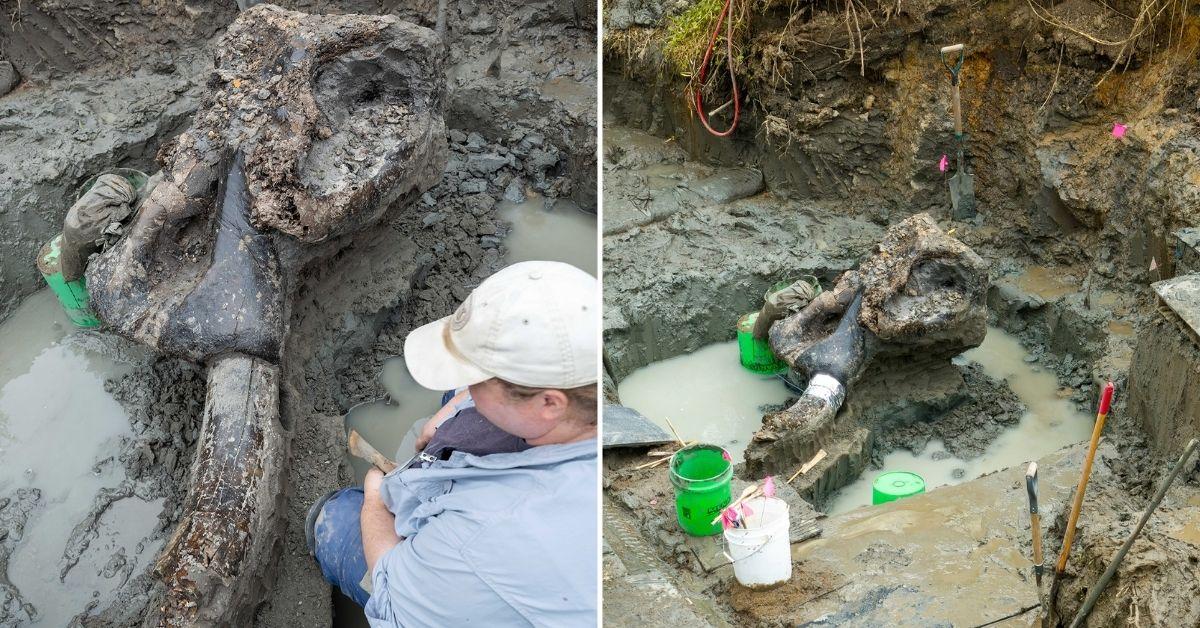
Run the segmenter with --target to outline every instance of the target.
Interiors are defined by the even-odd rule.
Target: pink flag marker
[[[727,530],[734,526],[734,523],[736,519],[736,515],[730,507],[721,512],[721,520],[722,528]]]
[[[769,498],[773,498],[775,495],[775,485],[774,481],[773,476],[767,476],[764,481],[762,490],[765,497]]]
[[[946,154],[943,154],[940,159],[938,163],[938,168],[940,172],[946,172],[948,168],[948,159]]]
[[[1127,130],[1127,126],[1120,123],[1114,122],[1112,130],[1112,137],[1119,139],[1124,137]]]

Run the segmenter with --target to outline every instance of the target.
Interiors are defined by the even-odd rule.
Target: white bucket
[[[781,584],[791,578],[792,565],[791,561],[789,508],[787,503],[780,499],[758,497],[745,502],[754,513],[742,519],[747,527],[725,529],[724,536],[728,549],[727,556],[733,563],[735,577],[743,586],[761,588]]]

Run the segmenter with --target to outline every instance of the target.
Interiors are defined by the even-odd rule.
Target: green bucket
[[[37,265],[45,280],[58,299],[69,319],[78,327],[89,328],[100,326],[101,321],[96,318],[90,307],[85,277],[69,282],[63,277],[60,266],[60,259],[62,234],[60,233],[42,247],[37,258]]]
[[[752,312],[741,317],[737,324],[737,338],[741,365],[748,370],[757,374],[771,375],[786,371],[788,367],[786,363],[776,357],[770,348],[768,342],[754,337],[753,332],[754,323],[758,316],[759,312]]]
[[[99,177],[105,174],[116,174],[126,179],[134,189],[139,194],[150,178],[146,173],[132,168],[113,168],[92,176],[88,179],[80,186],[76,189],[76,200],[78,200],[91,189]]]
[[[897,471],[884,473],[877,476],[872,485],[872,504],[876,505],[919,494],[925,493],[925,482],[922,477],[914,473],[905,471]]]
[[[732,500],[730,483],[733,471],[731,459],[726,451],[719,446],[699,444],[682,449],[673,455],[670,464],[670,477],[675,489],[677,515],[680,525],[687,534],[694,536],[709,536],[721,533],[722,527],[719,522],[711,523]]]

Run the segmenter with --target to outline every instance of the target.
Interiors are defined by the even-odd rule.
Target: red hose
[[[695,90],[695,106],[701,122],[707,131],[717,137],[726,137],[732,134],[737,127],[740,116],[740,101],[733,64],[732,31],[732,17],[728,15],[732,4],[732,0],[725,0],[700,67],[699,80]],[[724,22],[726,27],[727,61],[731,84],[731,90],[734,110],[731,124],[727,130],[720,132],[713,129],[708,120],[708,115],[704,108],[701,91],[706,78],[708,68],[721,27]]]

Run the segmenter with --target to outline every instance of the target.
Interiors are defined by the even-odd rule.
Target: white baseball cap
[[[454,314],[411,331],[404,343],[404,359],[415,381],[428,389],[447,390],[478,383],[494,377],[522,386],[565,389],[596,383],[598,375],[599,292],[597,279],[570,264],[551,261],[531,261],[512,264],[486,279],[467,297]]]

